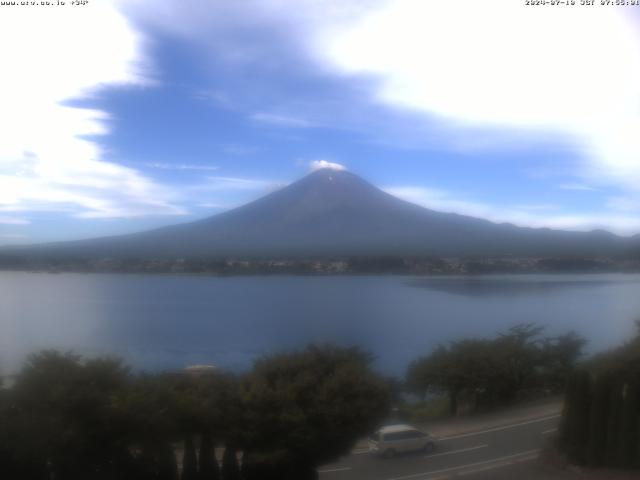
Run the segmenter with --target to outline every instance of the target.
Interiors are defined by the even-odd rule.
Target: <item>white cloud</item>
[[[334,162],[330,162],[326,160],[314,160],[309,163],[311,170],[315,171],[323,169],[327,169],[339,171],[346,171],[347,169],[345,166]]]
[[[4,8],[0,17],[0,60],[0,106],[0,211],[61,210],[80,217],[126,217],[153,214],[181,214],[185,211],[169,202],[173,193],[132,169],[106,160],[100,147],[89,136],[108,134],[106,122],[109,118],[105,112],[68,105],[70,100],[91,98],[102,88],[110,86],[144,86],[150,83],[142,56],[143,41],[116,9],[112,0],[104,0],[79,8],[68,7],[45,8]]]
[[[19,217],[7,216],[0,216],[0,224],[9,225],[27,225],[31,223],[28,219]]]
[[[433,210],[450,213],[455,213],[489,220],[496,223],[508,223],[525,227],[548,228],[579,231],[588,231],[596,229],[604,229],[623,235],[633,234],[640,230],[640,217],[627,212],[620,214],[596,213],[592,214],[572,213],[548,213],[552,211],[559,211],[561,206],[544,204],[538,205],[519,205],[508,207],[491,205],[486,203],[461,199],[456,195],[447,191],[416,186],[395,186],[383,188],[388,193],[407,201]]]
[[[587,7],[563,8],[532,8],[511,0],[445,2],[434,0],[389,0],[349,21],[338,23],[316,21],[315,54],[330,67],[346,75],[370,76],[378,80],[376,92],[378,101],[394,106],[434,115],[459,127],[495,127],[537,132],[539,136],[563,134],[584,159],[579,175],[595,183],[613,185],[624,190],[640,191],[640,70],[640,38],[626,8]]]
[[[174,0],[130,0],[124,3],[137,16],[171,31],[211,45],[210,50],[234,63],[259,63],[272,65],[274,55],[269,42],[248,41],[243,32],[260,32],[262,39],[283,40],[275,32],[295,40],[297,52],[303,51],[326,72],[346,77],[371,79],[376,101],[439,119],[440,140],[468,150],[504,145],[509,148],[537,139],[561,140],[584,158],[579,172],[572,172],[590,184],[609,184],[625,190],[640,191],[640,114],[640,41],[628,7],[589,7],[535,8],[513,0],[460,0],[453,2],[432,0],[299,0],[293,10],[289,0],[248,0],[244,2],[193,1],[187,9]],[[253,120],[287,127],[309,127],[314,123],[282,112],[255,112]],[[231,37],[234,48],[227,48]]]

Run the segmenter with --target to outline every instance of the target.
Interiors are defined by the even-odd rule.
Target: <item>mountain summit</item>
[[[525,256],[546,255],[611,255],[621,252],[631,241],[606,232],[571,232],[517,227],[461,215],[433,211],[399,199],[381,190],[354,174],[343,170],[322,168],[281,189],[243,206],[202,220],[129,235],[27,247],[29,253],[86,257],[176,258],[181,257],[263,257],[278,258],[377,255],[420,256],[424,255],[445,256],[479,255],[488,256],[513,255]]]

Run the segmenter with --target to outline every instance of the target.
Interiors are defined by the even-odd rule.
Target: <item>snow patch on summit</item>
[[[311,171],[316,171],[326,169],[337,171],[346,171],[347,169],[345,166],[337,163],[331,162],[324,160],[315,160],[310,162]]]

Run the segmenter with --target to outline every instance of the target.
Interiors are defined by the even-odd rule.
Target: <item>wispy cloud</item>
[[[627,236],[640,230],[640,216],[625,213],[621,214],[599,213],[586,214],[578,212],[564,213],[559,205],[522,205],[510,207],[465,199],[453,192],[416,186],[394,186],[383,189],[388,193],[415,204],[441,212],[454,213],[485,219],[498,223],[509,223],[520,226],[542,228],[542,227],[566,230],[587,231],[598,229],[603,229]]]
[[[219,190],[271,190],[279,188],[285,185],[285,183],[272,180],[236,177],[218,176],[211,176],[206,178],[206,182],[193,187],[197,189],[214,191]]]
[[[6,216],[0,216],[0,224],[11,225],[27,225],[31,223],[28,219],[20,217]]]
[[[483,203],[460,199],[448,192],[440,189],[415,186],[390,186],[382,189],[386,192],[397,197],[416,204],[439,211],[467,215],[484,218],[488,218],[492,216],[493,212],[491,207]]]
[[[258,152],[261,148],[255,146],[236,144],[228,144],[223,146],[223,152],[227,154],[241,156],[246,155],[250,155]]]
[[[0,239],[11,240],[20,240],[28,238],[28,236],[24,234],[10,234],[2,233],[4,234],[0,234]]]
[[[517,210],[528,211],[551,211],[558,210],[562,207],[556,204],[520,204],[513,207]]]
[[[566,184],[562,184],[558,185],[558,188],[565,190],[582,191],[596,191],[597,189],[589,185],[578,183],[564,183]]]
[[[258,112],[250,115],[250,119],[253,121],[270,125],[282,127],[299,128],[310,128],[317,127],[317,124],[306,119],[296,116],[264,112]]]
[[[149,162],[144,164],[146,167],[164,170],[185,170],[208,171],[214,171],[219,169],[219,166],[212,165],[192,164],[179,163],[175,164],[174,163],[156,162]]]
[[[208,209],[223,209],[228,208],[228,206],[224,204],[217,203],[211,202],[206,202],[198,204],[197,203],[197,207]]]
[[[184,200],[198,208],[205,209],[225,210],[239,206],[285,186],[286,182],[268,179],[225,176],[209,176],[195,184],[184,186],[181,190],[184,196]]]

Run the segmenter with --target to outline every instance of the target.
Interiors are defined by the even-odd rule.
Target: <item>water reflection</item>
[[[471,276],[437,277],[411,279],[406,282],[411,287],[423,288],[455,295],[472,296],[481,296],[543,295],[557,292],[561,290],[572,289],[599,288],[608,287],[614,282],[618,284],[640,284],[640,279],[635,275],[630,276],[624,275],[587,275],[571,278],[565,275],[521,275],[501,276]]]

